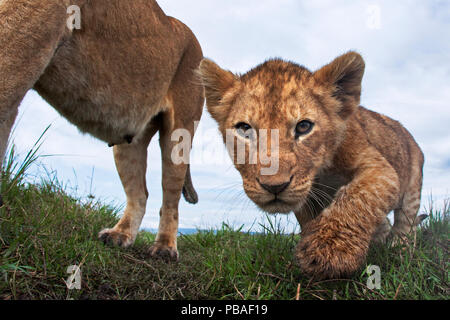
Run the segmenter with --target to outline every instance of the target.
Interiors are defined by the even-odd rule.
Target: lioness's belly
[[[73,38],[63,44],[58,50],[53,60],[35,86],[36,90],[61,114],[82,131],[90,134],[106,142],[115,144],[124,143],[125,137],[139,135],[154,116],[167,107],[166,96],[181,55],[180,49],[170,43],[171,39],[167,39],[167,43],[159,43],[156,51],[150,49],[154,44],[151,39],[144,37],[128,40],[106,39],[102,41],[94,37],[80,35]]]

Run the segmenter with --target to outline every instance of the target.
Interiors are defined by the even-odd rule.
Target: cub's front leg
[[[350,183],[339,190],[330,206],[322,212],[319,216],[302,227],[301,239],[296,249],[295,256],[303,272],[317,278],[336,278],[348,275],[356,271],[364,262],[373,233],[389,212],[395,205],[399,197],[399,179],[394,169],[382,158],[376,159],[368,157],[373,162],[363,164],[357,169],[353,179]]]

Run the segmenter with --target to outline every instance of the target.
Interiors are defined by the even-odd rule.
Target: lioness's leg
[[[133,244],[136,238],[140,225],[145,214],[148,192],[146,186],[147,148],[151,139],[156,132],[158,128],[150,126],[143,137],[139,139],[135,139],[131,144],[126,144],[114,146],[114,156],[116,167],[118,172],[127,197],[127,204],[123,215],[119,222],[111,229],[105,229],[99,233],[99,238],[106,243],[110,243],[124,247],[127,247]]]
[[[150,255],[174,259],[178,259],[177,243],[178,221],[178,205],[185,180],[188,167],[190,146],[194,135],[195,127],[195,121],[199,121],[201,116],[204,102],[203,88],[195,77],[194,71],[197,69],[202,58],[202,53],[198,43],[194,38],[187,48],[169,90],[168,99],[171,105],[168,111],[163,114],[162,123],[160,130],[160,143],[162,158],[162,178],[163,202],[160,211],[160,223],[155,243],[150,249]],[[180,163],[171,157],[175,146],[179,145],[180,141],[172,141],[172,135],[176,129],[183,129],[188,136],[183,139],[184,143],[189,143],[188,148],[184,150],[184,160]]]
[[[162,178],[163,200],[162,206],[160,210],[160,221],[157,236],[154,244],[150,249],[150,255],[155,257],[160,256],[164,258],[174,259],[178,259],[177,243],[178,221],[178,206],[186,176],[187,164],[183,162],[179,164],[173,163],[172,154],[174,147],[180,142],[172,141],[172,134],[175,129],[185,128],[192,138],[194,130],[192,126],[182,124],[178,121],[174,124],[170,122],[173,116],[169,113],[164,115],[163,126],[160,131],[160,143],[162,158]],[[186,161],[189,159],[189,155],[187,155]],[[188,141],[189,145],[192,142]]]
[[[0,4],[0,132],[0,166],[4,156],[10,131],[16,117],[18,107],[25,94],[35,83],[51,60],[59,42],[65,32],[66,10],[61,1],[49,0],[36,1],[30,0],[2,0]]]

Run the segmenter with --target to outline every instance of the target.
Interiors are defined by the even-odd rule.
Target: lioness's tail
[[[186,201],[192,204],[194,204],[198,203],[198,196],[196,192],[192,183],[190,171],[190,165],[188,165],[186,173],[184,185],[182,191],[184,197]]]

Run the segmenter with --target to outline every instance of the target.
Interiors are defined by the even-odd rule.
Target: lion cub
[[[354,52],[348,52],[314,73],[297,64],[277,59],[267,61],[241,76],[223,70],[212,61],[204,59],[198,71],[204,85],[208,110],[217,122],[225,141],[227,136],[244,142],[245,154],[248,160],[251,144],[256,143],[256,160],[253,164],[237,163],[236,158],[232,155],[236,167],[242,175],[245,192],[262,210],[271,213],[285,213],[294,212],[302,229],[302,236],[294,254],[305,274],[321,278],[334,278],[348,275],[356,271],[364,261],[371,240],[384,241],[390,232],[394,235],[402,237],[414,230],[420,219],[416,218],[420,205],[424,157],[419,147],[407,130],[398,122],[360,106],[361,83],[365,67],[362,57]],[[277,171],[269,175],[260,173],[266,166],[260,159],[262,150],[275,150],[278,162]],[[267,143],[278,148],[267,148],[256,141],[262,129],[277,132],[278,142],[269,133]],[[393,209],[395,222],[391,230],[386,216]]]

